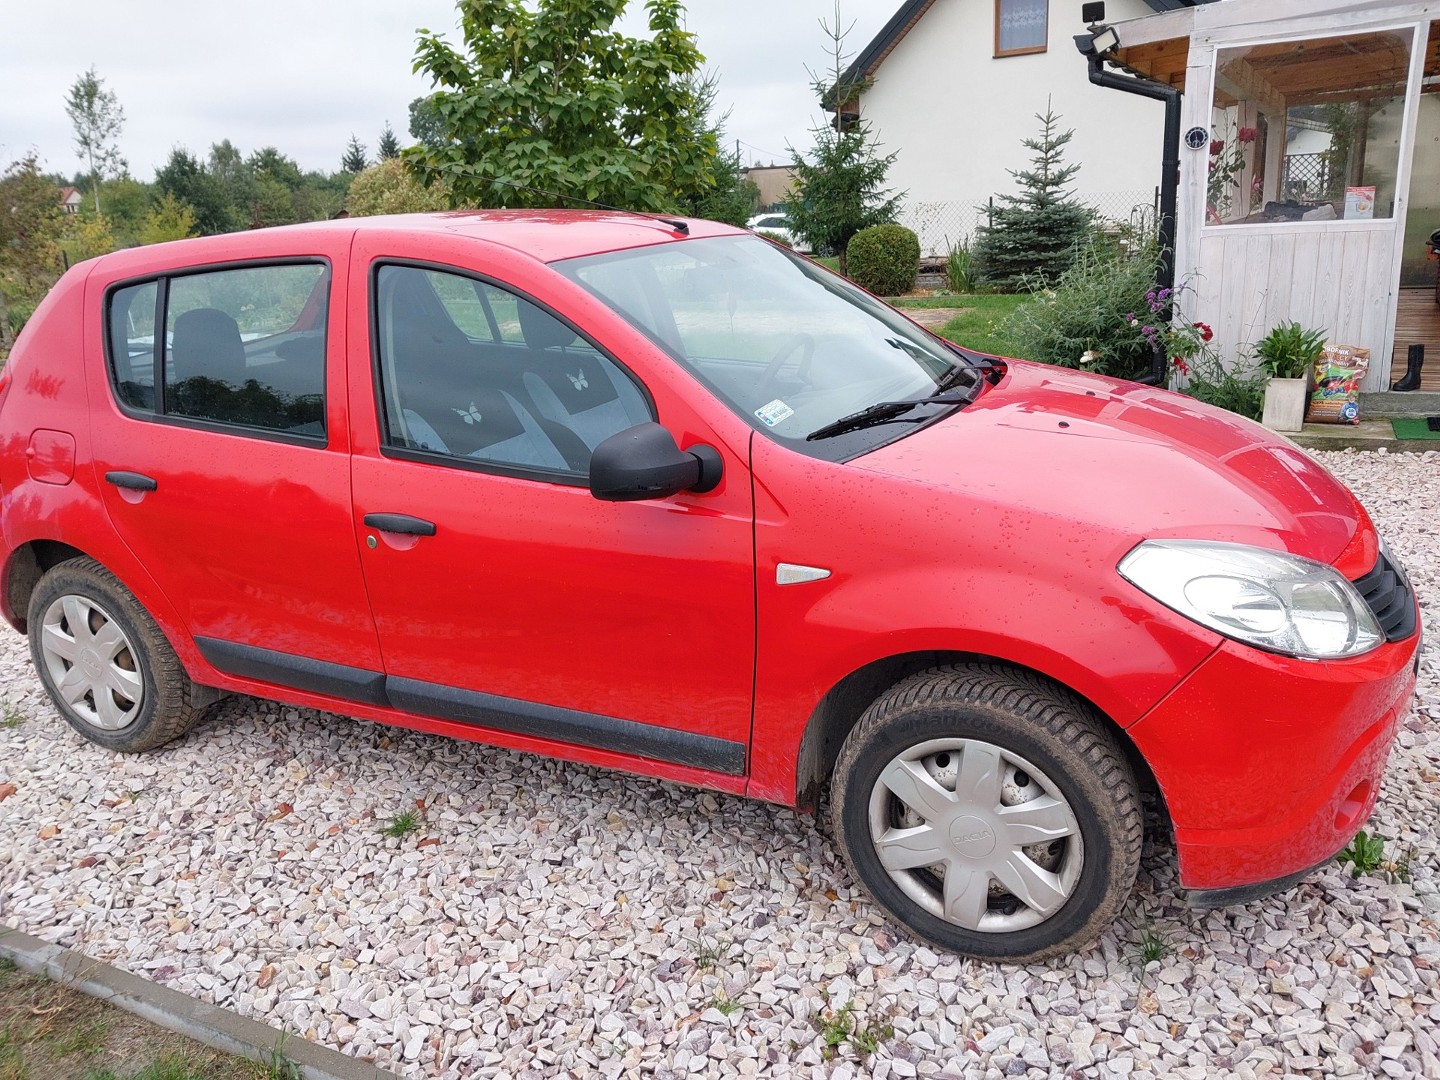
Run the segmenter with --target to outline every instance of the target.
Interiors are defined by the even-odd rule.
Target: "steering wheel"
[[[815,348],[815,340],[811,334],[804,332],[796,332],[787,338],[779,347],[768,364],[757,386],[761,397],[768,397],[771,389],[777,380],[787,358],[799,348],[802,352],[796,367],[796,375],[802,378],[808,374]]]

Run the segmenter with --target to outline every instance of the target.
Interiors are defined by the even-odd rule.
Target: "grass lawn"
[[[960,345],[977,351],[1010,356],[1016,355],[1017,347],[1000,331],[1000,324],[1029,298],[1023,295],[984,294],[955,294],[943,296],[890,298],[887,302],[900,309],[963,309],[961,313],[935,330],[939,335]]]
[[[282,1057],[267,1065],[227,1055],[153,1025],[134,1015],[39,976],[19,972],[7,959],[0,958],[0,1080],[300,1080],[297,1066]]]

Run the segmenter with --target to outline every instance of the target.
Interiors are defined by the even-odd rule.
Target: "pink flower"
[[[1259,136],[1259,132],[1257,128],[1249,127],[1243,127],[1238,130],[1237,137],[1241,143],[1249,143],[1257,140]]]
[[[1224,152],[1226,144],[1224,140],[1217,139],[1211,141],[1210,148],[1210,156],[1217,156]]]

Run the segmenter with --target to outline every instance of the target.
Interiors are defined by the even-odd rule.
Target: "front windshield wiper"
[[[840,418],[809,433],[806,437],[807,441],[820,440],[893,420],[923,405],[955,405],[968,404],[974,397],[968,393],[947,393],[941,392],[920,398],[876,403],[857,412]]]

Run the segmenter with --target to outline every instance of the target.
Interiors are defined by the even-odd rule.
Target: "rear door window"
[[[117,399],[133,413],[205,422],[297,437],[323,439],[326,336],[330,271],[325,263],[309,262],[301,264],[253,266],[172,276],[121,288],[111,293],[108,314],[110,364]],[[157,320],[163,321],[164,334],[155,335]],[[156,395],[157,376],[164,393]]]

